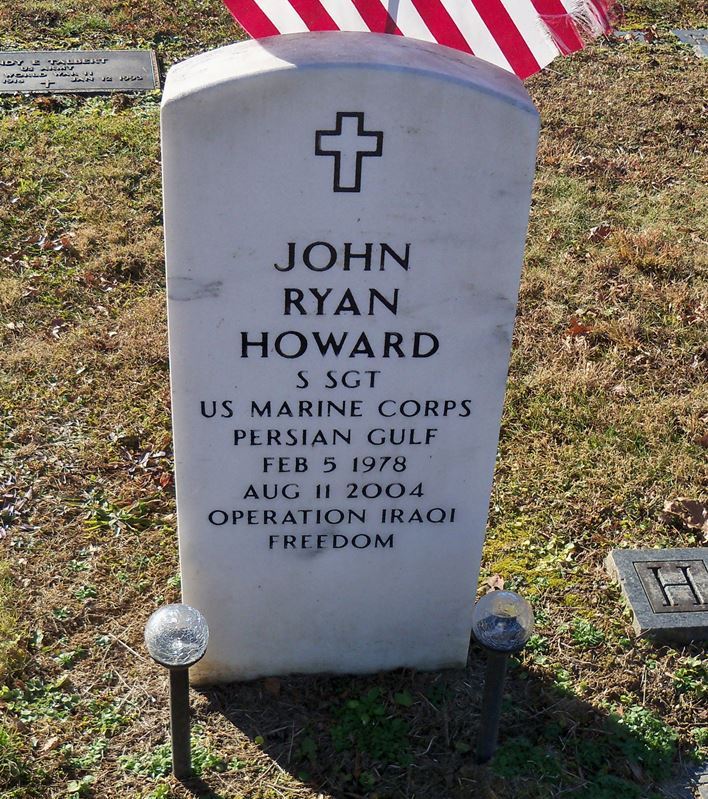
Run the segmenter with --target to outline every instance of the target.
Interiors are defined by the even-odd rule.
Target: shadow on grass
[[[198,776],[192,776],[179,779],[178,782],[191,794],[202,799],[227,799],[223,795],[215,792],[207,781]]]
[[[484,657],[475,646],[466,669],[434,673],[402,671],[365,677],[290,677],[204,689],[210,712],[218,712],[255,743],[283,770],[314,790],[341,799],[457,799],[468,798],[531,799],[573,795],[574,799],[646,799],[665,796],[653,786],[671,775],[676,753],[675,735],[658,719],[639,706],[625,708],[622,717],[601,711],[554,683],[512,662],[507,682],[499,749],[489,766],[476,766],[474,757],[481,700]],[[201,796],[213,796],[205,785]]]

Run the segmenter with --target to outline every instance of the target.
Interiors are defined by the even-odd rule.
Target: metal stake
[[[188,669],[170,669],[170,726],[171,734],[173,775],[178,779],[188,777],[191,773],[191,752],[189,706],[189,684]]]
[[[477,746],[477,764],[483,764],[489,762],[496,751],[499,731],[504,686],[508,662],[508,654],[489,650],[487,654],[487,662]]]

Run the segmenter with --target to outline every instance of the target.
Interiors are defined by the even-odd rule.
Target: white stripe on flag
[[[307,32],[308,28],[301,18],[287,0],[258,0],[258,4],[263,11],[280,33],[288,33]]]
[[[601,35],[605,32],[606,14],[600,12],[596,9],[597,4],[591,0],[561,0],[569,15],[575,19],[576,23],[580,22],[582,27],[586,27],[586,32],[596,37]]]
[[[539,65],[542,68],[559,55],[559,51],[540,20],[537,12],[530,0],[501,0],[507,11]]]
[[[320,0],[322,5],[328,13],[340,30],[347,31],[369,31],[368,27],[353,4],[350,0]]]
[[[454,21],[475,55],[485,60],[509,71],[513,71],[501,49],[483,21],[471,0],[442,0],[443,4]]]
[[[382,0],[383,6],[387,9],[389,14],[397,25],[403,36],[430,42],[436,42],[435,37],[431,33],[415,7],[410,0]]]

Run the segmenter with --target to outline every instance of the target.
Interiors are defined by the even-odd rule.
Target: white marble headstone
[[[295,35],[239,43],[183,62],[168,72],[162,115],[170,349],[180,550],[184,601],[202,610],[211,628],[210,648],[193,677],[202,683],[299,672],[360,673],[402,667],[429,669],[465,664],[495,457],[528,214],[538,128],[538,116],[520,81],[502,70],[453,50],[391,36],[339,32]]]

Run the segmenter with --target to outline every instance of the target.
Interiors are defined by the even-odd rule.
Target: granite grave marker
[[[606,558],[606,566],[611,575],[617,579],[634,615],[634,628],[637,634],[664,641],[688,642],[696,640],[708,640],[708,548],[698,548],[672,549],[614,550]]]
[[[181,62],[168,73],[163,101],[162,126],[169,326],[179,535],[184,601],[203,611],[211,629],[210,649],[193,673],[200,683],[300,672],[364,673],[399,667],[427,669],[465,665],[501,415],[534,168],[539,117],[519,79],[460,51],[395,37],[340,32],[293,35],[237,44]]]
[[[159,89],[159,74],[155,55],[152,51],[130,50],[103,50],[99,51],[12,51],[0,52],[0,93],[47,93],[51,94],[78,93],[97,94],[115,92],[138,92]]]

